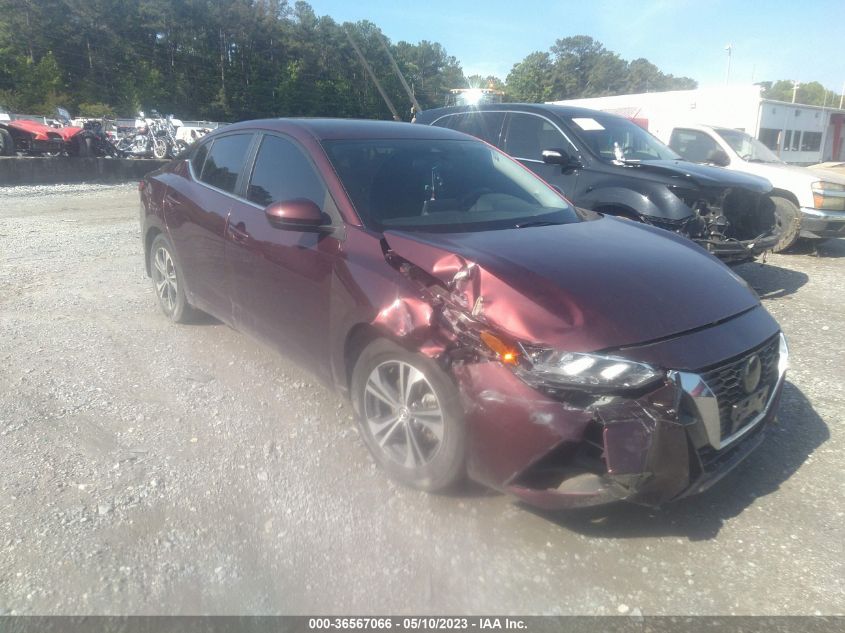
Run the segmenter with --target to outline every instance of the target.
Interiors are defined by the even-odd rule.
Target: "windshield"
[[[768,148],[763,143],[747,134],[738,130],[724,129],[716,129],[715,131],[724,139],[742,160],[750,162],[775,163],[783,162]]]
[[[588,116],[561,117],[569,126],[580,140],[589,147],[600,157],[605,160],[631,162],[661,160],[680,160],[680,156],[638,125],[627,119],[616,116],[596,113]]]
[[[451,140],[386,139],[382,140],[335,140],[322,142],[345,188],[365,225],[379,231],[390,229],[451,232],[492,230],[530,225],[571,223],[579,220],[574,208],[544,182],[504,154],[480,142],[469,140]]]

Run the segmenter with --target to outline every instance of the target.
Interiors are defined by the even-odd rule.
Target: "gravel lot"
[[[575,614],[842,614],[845,610],[845,520],[842,477],[845,399],[845,239],[738,268],[783,327],[792,345],[792,364],[776,430],[750,459],[708,493],[656,511],[622,504],[598,511],[551,515],[534,512],[501,495],[474,488],[449,496],[433,496],[395,487],[373,465],[353,426],[350,406],[286,360],[212,319],[192,326],[173,326],[159,313],[142,265],[135,186],[0,187],[0,614],[512,613]]]

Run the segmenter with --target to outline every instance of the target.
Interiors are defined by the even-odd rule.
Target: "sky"
[[[329,15],[338,22],[368,20],[376,24],[394,42],[403,40],[415,43],[424,39],[438,42],[460,61],[465,74],[495,75],[504,80],[514,64],[533,51],[547,51],[557,39],[574,35],[589,35],[628,61],[644,56],[664,72],[694,78],[702,86],[724,84],[729,58],[725,47],[731,43],[730,83],[746,83],[783,79],[805,82],[818,81],[828,89],[841,94],[845,80],[845,0],[546,0],[487,0],[480,2],[465,0],[358,0],[308,0],[318,15]]]

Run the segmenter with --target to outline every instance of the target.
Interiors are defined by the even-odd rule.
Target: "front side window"
[[[252,134],[238,134],[215,139],[206,159],[201,173],[200,180],[210,185],[229,193],[234,193],[238,179],[244,167],[247,152],[252,140]]]
[[[681,157],[641,127],[629,120],[621,117],[598,113],[592,113],[582,116],[568,116],[562,117],[567,125],[583,143],[590,147],[597,156],[606,161],[633,162],[660,160],[676,160]]]
[[[714,154],[720,150],[718,143],[704,132],[688,129],[674,129],[671,135],[669,146],[682,157],[690,162],[701,163],[713,162]]]
[[[570,204],[534,174],[495,149],[474,140],[383,139],[379,140],[332,140],[323,142],[326,152],[364,224],[375,230],[399,229],[423,231],[456,232],[503,229],[532,224],[563,224],[579,221],[579,216]]]
[[[261,206],[268,206],[272,203],[300,198],[309,199],[323,209],[327,193],[325,185],[301,150],[292,142],[276,136],[266,135],[262,140],[257,156],[247,191],[247,199]]]
[[[542,161],[542,151],[546,149],[566,149],[569,145],[565,138],[557,128],[546,119],[536,116],[527,114],[515,113],[510,116],[504,149],[507,153],[517,158]]]
[[[715,130],[719,135],[741,159],[748,162],[769,163],[777,163],[781,162],[779,158],[761,142],[744,132],[737,130],[720,128]]]

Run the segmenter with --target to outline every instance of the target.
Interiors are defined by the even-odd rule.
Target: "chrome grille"
[[[774,388],[778,379],[779,341],[776,335],[758,347],[713,369],[703,372],[702,377],[717,399],[720,421],[720,438],[724,439],[739,431],[755,417],[756,413],[752,412],[735,420],[732,417],[733,407],[750,396],[744,390],[742,375],[746,362],[755,354],[759,356],[761,363],[761,374],[759,384],[756,391],[767,387],[766,401]]]

